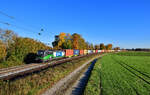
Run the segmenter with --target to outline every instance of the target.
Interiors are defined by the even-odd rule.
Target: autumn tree
[[[13,31],[9,30],[4,30],[0,29],[0,40],[6,45],[7,49],[9,48],[10,44],[12,44],[16,38],[17,36]]]
[[[86,42],[85,44],[86,48],[84,49],[88,49],[86,50],[90,49],[90,45],[89,42]]]
[[[94,49],[98,50],[96,49],[100,49],[99,45],[95,45],[94,48]]]
[[[55,36],[55,40],[56,41],[52,42],[53,47],[56,49],[62,49],[62,47],[66,40],[65,37],[66,39],[66,33],[63,32],[61,33],[60,34]]]
[[[84,39],[84,37],[83,39],[81,35],[79,36],[78,45],[79,49],[86,49],[86,43]]]
[[[34,53],[35,54],[38,52],[36,51],[43,49],[41,50],[52,49],[48,46],[47,46],[44,44],[33,39],[29,38],[17,37],[15,41],[14,39],[14,43],[9,47],[12,48],[8,50],[8,55],[7,53],[8,60],[17,61],[21,61],[22,63],[27,55],[29,56]],[[33,58],[32,60],[34,60]]]
[[[114,50],[120,50],[120,47],[115,47]]]
[[[100,45],[100,50],[104,50],[105,48],[105,46],[102,42]]]
[[[62,49],[72,49],[72,36],[68,33],[67,35],[66,33],[65,41],[62,45]]]
[[[91,42],[90,46],[90,50],[91,48],[93,51],[94,47],[94,46]]]
[[[84,39],[80,38],[79,37],[78,44],[78,49],[83,49],[84,47],[85,42]]]
[[[73,48],[74,49],[79,49],[79,41],[80,35],[76,33],[75,32],[72,36]]]
[[[112,44],[109,44],[105,46],[106,48],[106,50],[112,50]]]
[[[0,29],[0,60],[4,61],[6,58],[8,50],[12,49],[10,48],[11,44],[13,44],[15,39],[16,39],[17,36],[13,31],[9,30],[4,30]]]
[[[6,50],[6,46],[0,39],[0,62],[5,60],[7,52]]]
[[[52,44],[55,50],[56,49],[93,49],[91,50],[95,49],[99,49],[103,50],[106,49],[111,50],[112,48],[112,44],[109,44],[105,46],[102,42],[100,45],[94,45],[91,43],[86,42],[84,38],[79,34],[75,33],[71,35],[66,33],[60,33],[60,34],[55,36],[55,40],[56,41],[52,42]]]

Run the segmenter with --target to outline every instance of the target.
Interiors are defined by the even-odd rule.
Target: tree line
[[[125,50],[132,51],[150,51],[150,49],[148,48],[133,48],[131,49],[127,49]]]
[[[41,42],[38,41],[30,38],[26,38],[17,36],[18,35],[13,32],[14,31],[8,30],[4,30],[0,29],[0,63],[4,63],[8,65],[21,64],[27,61],[33,60],[33,58],[34,58],[37,51],[41,49],[52,49],[51,47],[47,46]]]
[[[110,44],[105,45],[102,43],[98,45],[93,45],[93,44],[88,42],[79,34],[75,33],[71,35],[72,34],[66,33],[60,33],[60,34],[55,36],[55,40],[52,42],[53,48],[49,46],[48,46],[41,42],[30,38],[25,37],[21,37],[16,34],[12,31],[10,30],[6,30],[0,29],[0,63],[4,63],[6,65],[10,65],[19,64],[28,63],[32,62],[32,61],[36,56],[37,51],[40,50],[47,50],[47,49],[51,50],[68,49],[92,49],[111,50],[113,46],[114,45]]]
[[[97,44],[98,45],[93,45],[93,44],[88,42],[79,34],[75,33],[71,35],[72,34],[61,32],[63,33],[59,33],[61,34],[55,36],[55,39],[53,43],[52,41],[53,49],[59,50],[57,49],[90,49],[94,50],[92,49],[108,50],[112,50],[113,45],[111,44],[104,45],[104,43],[100,43],[99,45]],[[115,48],[113,49],[120,49],[117,47]]]

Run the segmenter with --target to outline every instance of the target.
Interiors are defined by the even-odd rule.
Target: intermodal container
[[[88,50],[84,50],[84,55],[88,54]]]
[[[101,52],[104,52],[104,50],[101,50]]]
[[[96,50],[93,50],[93,53],[96,53]]]
[[[80,51],[78,50],[74,50],[73,52],[74,56],[76,56],[80,54]]]
[[[80,55],[84,55],[84,50],[80,50]]]
[[[66,57],[70,57],[73,56],[73,52],[74,53],[72,49],[66,49],[65,51],[65,55]]]
[[[95,50],[95,53],[98,53],[98,50]]]
[[[104,50],[105,54],[107,51],[108,50]]]
[[[100,50],[98,50],[98,53],[103,52]]]
[[[65,52],[61,51],[54,51],[53,54],[54,57],[63,57],[65,54]]]
[[[93,50],[88,50],[88,54],[94,53],[93,52]]]
[[[111,51],[114,52],[114,50]]]

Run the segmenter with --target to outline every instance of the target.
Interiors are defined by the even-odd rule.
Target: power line
[[[15,20],[15,21],[20,23],[21,22],[23,24],[22,21],[21,21],[17,19],[12,16],[11,16],[6,13],[2,11],[0,11],[0,15],[1,14],[11,19]],[[34,30],[39,31],[40,29],[41,28],[37,29],[29,26],[29,25],[22,25],[28,27],[28,29],[26,27],[26,30],[30,30],[29,28],[32,28]],[[8,25],[8,24],[2,22],[3,24]],[[42,28],[41,30],[43,31]],[[16,28],[16,25],[15,26]],[[18,27],[18,26],[17,25],[17,27]],[[38,34],[39,34],[39,33],[38,32]]]
[[[27,28],[26,29],[22,27],[25,30],[30,30],[31,31],[30,29],[32,28],[33,30],[32,31],[34,30],[34,31],[39,31],[38,33],[36,32],[38,35],[42,35],[42,33],[41,32],[44,32],[44,29],[42,28],[37,29],[37,27],[36,28],[33,28],[33,26],[30,25],[23,25],[28,27],[28,29]],[[22,20],[19,20],[13,17],[13,16],[8,15],[8,14],[2,11],[0,11],[0,14],[1,14],[11,19],[15,20],[16,21],[23,24],[22,22],[24,22]],[[2,23],[6,25],[9,25],[8,23]],[[55,35],[55,33],[51,32],[50,33]],[[13,25],[13,26],[18,27],[19,26]],[[41,30],[39,31],[39,29]],[[20,27],[19,27],[20,28]],[[30,28],[30,29],[29,29]]]
[[[16,17],[8,15],[7,13],[0,10],[0,14],[4,15],[5,16],[18,22],[24,24],[22,22],[24,21],[16,19]],[[34,26],[34,29],[32,25],[23,25],[29,27],[37,31],[39,31],[39,29],[42,31],[40,32],[45,31],[43,30],[45,29],[37,27],[35,28]],[[53,32],[50,33],[55,34]],[[37,33],[40,34],[42,33]],[[36,28],[40,28],[38,29]]]
[[[43,28],[39,28],[39,29],[33,28],[33,26],[30,25],[23,25],[23,26],[27,26],[28,28],[22,27],[17,25],[11,24],[10,23],[4,22],[3,21],[0,21],[0,23],[7,25],[7,26],[12,26],[26,31],[34,32],[37,33],[38,35],[41,36],[43,33],[42,32],[44,32],[44,29]],[[15,21],[23,24],[22,22],[24,22],[13,17],[13,16],[8,15],[8,14],[2,11],[0,11],[0,14],[1,14],[9,18],[15,20]],[[50,33],[55,35],[55,33],[51,32]],[[37,32],[35,32],[35,29]],[[31,30],[32,27],[32,30]],[[29,28],[30,28],[30,29]],[[40,30],[39,30],[40,29]],[[33,31],[34,30],[34,31]]]
[[[14,27],[25,31],[32,32],[37,34],[38,33],[32,30],[28,29],[27,28],[16,25],[8,23],[9,22],[0,21],[0,23],[4,24],[5,25]],[[38,34],[40,37],[42,35],[39,31]],[[44,31],[44,29],[39,30],[42,31]],[[55,34],[51,32],[51,33],[55,35]],[[43,36],[44,36],[44,35],[43,34]],[[50,37],[50,36],[49,35],[49,37]]]
[[[4,24],[8,26],[10,26],[21,29],[25,31],[27,31],[31,32],[31,31],[35,33],[36,33],[36,32],[26,28],[16,25],[8,23],[9,22],[0,21],[0,23]]]
[[[1,14],[10,18],[10,19],[14,19],[14,17],[13,16],[9,16],[9,15],[1,11],[0,10],[0,14]]]
[[[10,24],[6,22],[0,21],[0,23],[4,24],[9,26]]]

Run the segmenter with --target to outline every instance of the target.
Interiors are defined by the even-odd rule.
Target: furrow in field
[[[114,58],[113,58],[116,62],[117,63],[119,64],[133,74],[145,82],[150,85],[150,77],[148,75],[144,74],[138,70],[126,64],[126,63]]]
[[[150,57],[146,56],[114,56],[116,59],[122,62],[123,62],[128,65],[133,69],[138,70],[137,72],[140,71],[138,72],[146,76],[147,78],[150,77],[150,68],[149,70],[150,64]]]
[[[103,89],[102,94],[105,95],[111,95],[109,94],[118,95],[150,95],[150,85],[146,83],[146,82],[142,80],[137,76],[136,77],[137,73],[136,75],[132,73],[127,69],[125,68],[116,61],[116,57],[113,58],[112,57],[111,55],[107,56],[106,56],[102,58],[102,67],[100,72],[101,74],[102,91]],[[115,61],[114,59],[115,58]]]
[[[121,70],[119,66],[110,60],[111,61],[105,62],[107,63],[102,63],[101,77],[102,89],[101,95],[103,94],[104,95],[109,95],[113,93],[113,94],[118,95],[118,94],[123,95],[129,94],[136,95],[133,89],[129,86],[128,85],[128,84],[125,79],[124,81],[122,78],[122,76],[125,77],[124,73],[119,73],[119,74],[117,73],[121,71]]]
[[[148,78],[150,78],[150,76],[148,76],[148,75],[144,73],[139,70],[138,70],[135,68],[129,65],[124,62],[122,62],[123,64],[135,71]]]
[[[140,94],[146,93],[143,95],[149,95],[150,93],[148,92],[150,89],[150,87],[149,82],[144,79],[140,76],[138,75],[134,72],[128,68],[127,68],[121,64],[119,62],[118,65],[119,65],[123,68],[122,71],[123,73],[124,71],[124,76],[125,74],[127,78],[128,76],[127,81],[128,83],[131,88],[135,91],[137,95]],[[115,62],[117,60],[116,58]],[[130,76],[131,74],[133,76]],[[130,72],[130,75],[129,74]]]

